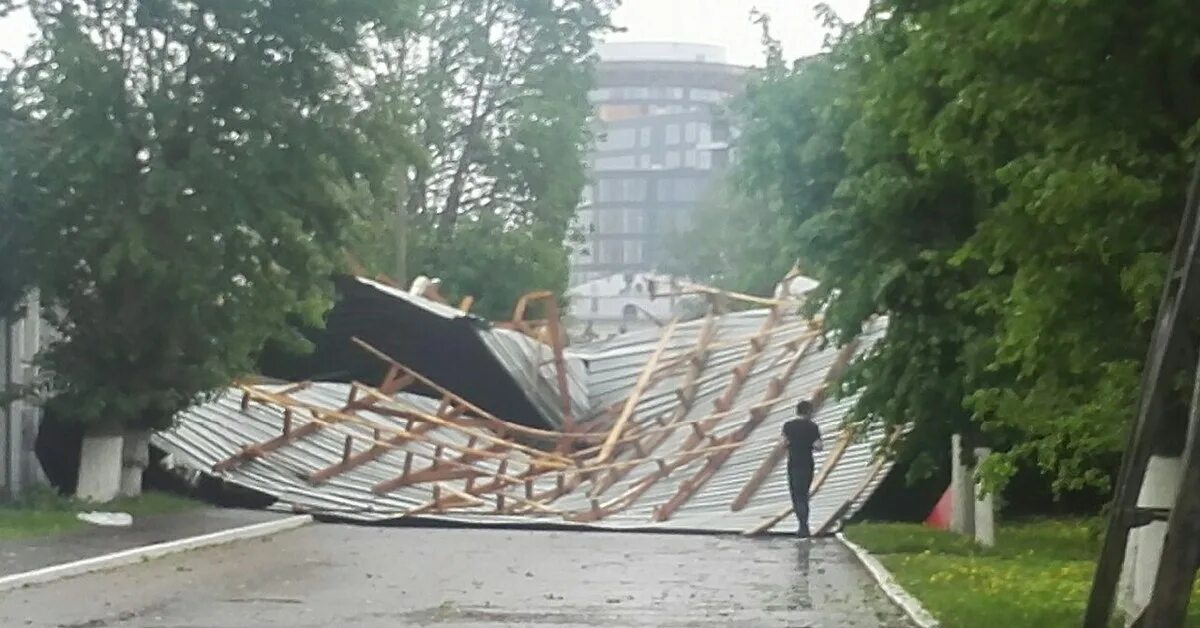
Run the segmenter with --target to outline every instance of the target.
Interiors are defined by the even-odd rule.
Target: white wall
[[[657,285],[656,290],[659,295],[670,294],[673,290],[670,277],[646,273],[637,273],[627,280],[624,274],[616,274],[592,280],[568,290],[570,330],[573,335],[578,336],[590,325],[591,330],[602,338],[616,333],[665,325],[672,318],[681,313],[681,308],[690,297],[659,296],[651,300],[649,282],[654,281]],[[626,308],[631,306],[635,309],[636,315],[632,320],[626,317]]]
[[[26,402],[17,401],[6,405],[0,403],[0,463],[0,484],[6,497],[15,497],[33,485],[44,484],[46,481],[34,452],[34,444],[41,417],[40,409]],[[26,307],[27,316],[17,320],[0,319],[0,393],[8,388],[32,383],[37,376],[32,360],[45,342],[46,328],[37,316],[37,300],[31,298]]]

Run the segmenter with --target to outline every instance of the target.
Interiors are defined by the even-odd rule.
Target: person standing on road
[[[799,523],[798,536],[803,538],[810,536],[808,520],[809,516],[809,492],[814,473],[814,451],[819,451],[823,448],[819,427],[813,420],[814,407],[810,401],[802,400],[796,405],[796,418],[788,421],[783,426],[783,434],[788,444],[788,473],[789,487],[796,517]]]

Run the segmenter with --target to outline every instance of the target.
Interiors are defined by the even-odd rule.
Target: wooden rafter
[[[766,394],[765,406],[759,405],[750,411],[750,417],[732,433],[723,440],[722,444],[741,445],[767,417],[772,409],[782,397],[798,366],[817,340],[815,336],[810,338],[802,345],[797,347],[782,372],[771,381]],[[720,469],[734,453],[736,449],[729,449],[711,456],[703,468],[690,478],[682,482],[676,493],[656,511],[655,517],[658,522],[668,520],[679,508],[693,497]]]
[[[562,413],[563,426],[569,431],[574,425],[574,421],[562,336],[560,313],[556,295],[549,291],[537,291],[522,295],[514,308],[512,326],[533,337],[531,325],[524,319],[529,304],[536,301],[545,301],[547,317],[544,321],[545,329],[549,336],[547,343],[551,349]]]
[[[509,505],[510,501],[526,509],[533,510],[546,514],[562,515],[563,513],[546,505],[538,494],[534,493],[532,488],[535,481],[547,472],[531,468],[518,475],[507,474],[508,460],[502,460],[496,472],[483,472],[479,477],[487,476],[492,478],[488,484],[473,485],[475,477],[467,478],[468,484],[460,493],[473,498],[492,497],[495,501],[497,514],[513,514],[519,507]],[[434,499],[405,513],[404,516],[412,516],[430,512],[443,512],[461,507],[479,505],[475,502],[454,496],[439,496],[435,494]],[[523,486],[525,495],[520,497],[504,491],[514,486]]]
[[[430,512],[436,512],[440,513],[463,507],[484,505],[488,502],[480,496],[482,493],[472,490],[453,490],[444,484],[435,485],[433,500],[405,512],[403,516],[408,517],[416,516]],[[560,515],[564,513],[533,500],[516,495],[500,493],[494,495],[498,511],[503,514],[506,510],[505,505],[509,500],[526,505],[531,508],[547,514]],[[447,496],[440,495],[444,491],[451,494]]]
[[[626,401],[622,410],[608,434],[604,443],[594,462],[601,463],[605,462],[612,456],[615,445],[633,414],[640,399],[645,390],[650,378],[654,371],[659,359],[668,346],[675,330],[677,319],[672,319],[660,340]]]
[[[787,454],[787,442],[781,435],[772,451],[765,457],[759,467],[743,487],[731,505],[731,510],[736,511],[744,509],[766,480]],[[822,384],[809,398],[814,408],[814,416],[821,410],[828,395],[827,390],[840,379],[858,347],[858,341],[854,340],[844,345]]]
[[[252,444],[230,457],[215,464],[212,469],[214,473],[222,473],[232,468],[308,437],[320,431],[326,424],[319,420],[319,410],[308,408],[311,418],[306,424],[293,428],[294,417],[300,406],[285,395],[261,390],[246,386],[243,389],[242,410],[247,409],[251,400],[265,401],[283,408],[283,433],[279,436],[264,442]],[[358,387],[352,385],[347,403],[341,408],[340,413],[352,413],[370,407],[375,401],[358,399]],[[390,375],[383,384],[392,385],[394,376]]]
[[[851,498],[839,506],[835,513],[817,528],[817,534],[827,534],[831,528],[862,495],[887,462],[886,447],[890,447],[903,432],[899,427],[892,432],[884,450],[877,453],[867,473]],[[831,455],[823,466],[820,484],[813,483],[818,490],[843,456],[853,436],[853,432],[849,428],[843,435],[843,440],[839,442],[839,446]],[[743,532],[744,536],[755,536],[769,531],[794,513],[794,508],[790,505],[778,514]]]
[[[689,361],[689,368],[683,383],[677,391],[691,391],[680,396],[680,401],[667,421],[668,425],[680,423],[690,411],[695,398],[694,391],[700,376],[707,366],[710,353],[709,348],[716,334],[717,327],[715,314],[711,306],[707,313],[693,354]],[[635,453],[643,459],[653,454],[670,436],[674,428],[666,427],[645,439],[639,438],[633,441]],[[589,493],[593,498],[601,495],[623,479],[637,465],[624,465],[607,473],[604,478],[596,482]]]
[[[693,454],[703,451],[705,456],[711,456],[715,452],[737,448],[741,444],[721,444],[711,437],[711,432],[731,411],[731,407],[756,362],[769,344],[770,333],[775,328],[781,317],[779,307],[771,309],[759,332],[751,340],[745,357],[733,371],[734,376],[721,397],[728,405],[724,407],[722,403],[714,404],[718,410],[712,413],[704,420],[699,423],[691,423],[692,432],[677,452],[677,461],[670,463],[659,462],[660,470],[643,479],[630,492],[635,496],[624,504],[629,504],[655,484],[676,469],[685,466],[699,458]],[[683,490],[690,493],[692,488],[685,483]],[[707,440],[711,446],[698,449]],[[601,516],[607,516],[612,512],[604,511]]]
[[[563,432],[533,428],[501,420],[490,413],[426,377],[413,369],[398,362],[386,354],[356,337],[351,340],[366,351],[395,368],[411,377],[424,386],[435,391],[444,398],[452,398],[455,404],[461,406],[474,415],[487,422],[493,430],[500,434],[506,434],[510,433],[539,438],[558,439],[570,435]]]
[[[458,431],[470,437],[474,437],[492,444],[504,445],[523,452],[533,457],[536,464],[557,468],[574,466],[574,462],[569,458],[509,440],[490,432],[491,422],[489,421],[486,428],[474,428],[436,415],[405,408],[394,408],[394,400],[380,392],[364,386],[363,393],[375,399],[380,405],[376,406],[373,411],[390,414],[398,417],[431,423]],[[389,407],[381,404],[393,404]]]
[[[406,455],[432,460],[439,465],[459,470],[476,471],[483,475],[513,483],[519,483],[521,480],[505,473],[499,469],[495,471],[488,471],[481,468],[472,463],[462,462],[456,459],[441,458],[441,454],[445,447],[444,446],[433,453],[420,452],[410,449],[406,451]],[[372,487],[372,492],[379,495],[384,495],[397,489],[400,485],[396,484],[397,480],[403,480],[405,476],[381,482]],[[456,446],[458,450],[468,453],[485,454],[480,450],[470,449],[463,446]]]
[[[699,445],[703,439],[700,433],[707,433],[716,427],[733,406],[753,368],[767,347],[771,336],[781,317],[779,307],[774,307],[769,312],[758,333],[750,341],[746,354],[738,365],[732,369],[732,377],[726,388],[714,403],[717,412],[710,413],[709,420],[700,424],[701,429],[694,432],[682,446],[681,451],[689,450]]]
[[[816,534],[823,535],[831,533],[854,504],[861,500],[867,489],[877,478],[883,467],[888,461],[888,453],[881,452],[876,455],[867,472],[857,486],[852,497],[841,504],[837,510],[822,524],[816,530]],[[889,447],[900,434],[901,430],[897,429],[888,441]]]
[[[341,462],[310,474],[307,479],[311,485],[318,486],[341,474],[345,473],[375,460],[394,449],[414,440],[414,436],[407,435],[384,438],[380,430],[376,429],[371,446],[357,454],[353,452],[353,437],[347,434]],[[413,425],[410,423],[407,430],[410,434],[418,436],[427,432],[435,426],[429,423]]]
[[[494,444],[484,449],[477,451],[468,451],[451,460],[445,460],[436,456],[428,467],[418,470],[405,473],[395,478],[377,484],[372,490],[377,493],[388,493],[403,487],[434,482],[444,482],[452,480],[469,480],[483,476],[488,476],[487,472],[472,464],[485,459],[483,452],[492,452],[497,453],[508,451],[504,446]],[[448,468],[444,463],[451,463]]]
[[[637,481],[623,493],[602,504],[597,503],[597,507],[588,512],[575,514],[572,520],[584,522],[596,521],[621,511],[633,504],[648,490],[675,471],[688,465],[697,460],[737,446],[738,445],[716,445],[687,452],[670,462],[663,458],[653,458],[633,462],[639,465],[649,461],[657,465],[657,470]]]
[[[789,303],[788,299],[780,299],[768,298],[737,292],[724,290],[690,282],[678,282],[682,291],[676,295],[668,294],[661,294],[656,296],[678,296],[692,294],[703,294],[713,296],[719,296],[749,303],[775,308]]]
[[[412,430],[378,425],[347,413],[344,408],[336,411],[324,410],[301,403],[295,400],[259,390],[250,390],[256,399],[283,406],[288,413],[299,411],[312,413],[310,422],[298,428],[288,430],[292,441],[315,433],[323,428],[341,423],[356,423],[374,430],[377,436],[372,442],[372,447],[360,454],[345,456],[349,449],[345,449],[343,462],[323,471],[318,480],[325,479],[354,466],[358,466],[392,449],[414,441],[425,442],[440,452],[447,449],[456,450],[475,459],[489,458],[504,459],[508,454],[453,443],[443,442],[427,434],[437,427],[447,428],[467,434],[472,444],[478,438],[506,450],[526,450],[533,455],[529,463],[532,468],[544,467],[553,468],[567,465],[570,461],[546,459],[544,452],[492,436],[485,430],[473,430],[429,414],[412,411],[395,411],[412,421],[424,421],[415,425]],[[381,402],[392,402],[392,398],[379,391],[361,384],[353,384],[350,402],[345,407],[370,407],[374,411],[381,409],[373,404]],[[276,444],[275,439],[269,443],[254,445],[235,457],[236,462],[262,455],[282,445]],[[410,450],[406,453],[405,476],[411,472],[411,462],[414,452]],[[454,460],[440,460],[443,465],[471,467]],[[453,408],[452,404],[443,403],[441,407],[444,411]],[[285,430],[290,422],[285,419]],[[378,436],[387,436],[382,441]]]
[[[696,459],[689,455],[707,440],[712,441],[710,433],[723,419],[731,414],[731,408],[720,408],[699,421],[686,422],[686,425],[693,430],[676,454],[689,461]],[[746,357],[734,370],[734,377],[722,397],[732,399],[736,397],[736,392],[729,394],[730,390],[740,390],[744,380],[735,384],[738,372],[747,373],[764,349],[766,345],[751,341]],[[756,336],[767,334],[774,328],[779,319],[778,310],[772,309]],[[681,419],[689,411],[685,409],[672,418]],[[666,475],[653,476],[652,484]]]
[[[262,402],[283,409],[283,436],[250,446],[222,464],[225,469],[323,431],[322,447],[341,450],[306,476],[312,485],[320,485],[388,455],[382,476],[372,478],[372,492],[383,497],[403,488],[407,507],[411,495],[433,498],[403,512],[402,517],[464,509],[474,514],[556,516],[579,522],[598,521],[631,508],[647,511],[646,494],[666,481],[678,484],[652,515],[658,522],[669,519],[710,481],[786,397],[799,363],[815,343],[820,332],[781,315],[786,301],[769,301],[773,306],[753,335],[727,334],[718,341],[719,319],[711,307],[691,348],[668,350],[678,323],[673,319],[663,330],[629,394],[599,417],[574,426],[561,346],[549,360],[543,351],[534,365],[544,373],[551,362],[557,366],[565,416],[564,430],[530,428],[501,420],[358,339],[353,341],[386,363],[389,375],[378,388],[354,382],[347,403],[337,411],[316,406],[305,396],[290,397],[292,390],[247,392],[243,404]],[[436,412],[395,398],[396,391],[414,384],[443,395]],[[678,401],[656,416],[638,416],[639,407],[650,394],[665,402],[670,392],[654,388],[670,381]],[[847,430],[812,487],[815,494],[847,448],[853,430]],[[564,496],[575,494],[581,487],[589,489],[590,506],[567,511],[553,505]],[[742,399],[754,374],[771,378],[761,400]],[[711,355],[720,347],[731,347],[721,360],[737,361],[716,372]],[[526,300],[514,314],[513,328],[531,331],[523,319]],[[550,331],[557,317],[553,311],[538,332]],[[813,393],[814,404],[824,400],[824,386]],[[371,414],[357,417],[355,411],[369,407]],[[710,396],[698,391],[721,388]],[[703,410],[694,406],[704,398]]]

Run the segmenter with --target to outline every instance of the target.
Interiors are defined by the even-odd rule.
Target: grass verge
[[[1099,519],[1013,521],[1000,525],[995,548],[983,548],[962,536],[913,524],[888,524],[866,523],[847,526],[845,536],[874,554],[905,588],[948,628],[983,626],[1036,626],[1040,628],[1078,626],[1081,622],[1103,528]],[[1187,625],[1200,627],[1200,610],[1193,603]]]
[[[89,525],[76,519],[76,513],[97,510],[129,513],[135,517],[180,511],[198,507],[198,502],[169,494],[149,492],[139,498],[119,499],[107,504],[100,505],[83,503],[60,495],[50,490],[39,490],[29,493],[17,501],[0,504],[0,539],[17,539],[59,534],[79,529]]]

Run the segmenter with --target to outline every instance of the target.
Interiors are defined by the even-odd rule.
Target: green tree
[[[425,159],[394,175],[389,188],[368,190],[362,229],[354,253],[374,270],[389,272],[404,282],[419,274],[441,277],[452,296],[475,295],[480,313],[494,317],[505,316],[520,295],[533,289],[566,289],[568,252],[565,244],[586,176],[582,157],[590,140],[588,91],[591,85],[595,39],[609,29],[609,0],[425,0],[416,15],[418,26],[406,37],[385,42],[376,52],[377,77],[366,96],[373,103],[401,102],[407,108],[398,116],[379,106],[374,121],[383,137],[393,128],[414,139]]]
[[[364,49],[367,33],[396,32],[404,25],[404,2],[351,1],[99,0],[38,0],[27,3],[36,23],[36,40],[8,88],[0,118],[5,165],[0,220],[14,221],[28,255],[17,255],[17,276],[40,291],[43,313],[59,335],[42,356],[47,407],[57,416],[81,422],[93,433],[166,427],[177,412],[251,368],[254,356],[269,338],[300,341],[287,322],[293,317],[317,325],[327,305],[329,276],[338,260],[351,212],[339,191],[373,167],[356,120],[358,70],[369,62]]]
[[[0,318],[11,312],[25,292],[28,284],[27,278],[23,276],[24,265],[22,261],[28,250],[24,240],[25,230],[19,226],[18,221],[25,213],[17,209],[17,193],[15,175],[16,157],[20,152],[15,142],[22,134],[24,123],[16,114],[13,91],[7,77],[0,81],[0,137],[8,140],[0,143]]]
[[[894,0],[875,3],[863,24],[840,25],[825,54],[767,72],[745,99],[743,160],[738,175],[751,217],[738,219],[785,252],[769,258],[777,267],[793,256],[825,283],[818,302],[843,340],[870,314],[888,314],[891,324],[886,338],[846,379],[848,391],[867,385],[856,413],[859,419],[916,424],[910,448],[944,451],[943,434],[959,429],[977,431],[1007,451],[992,463],[999,480],[1023,459],[1038,463],[1061,489],[1104,484],[1106,469],[1123,443],[1167,251],[1176,228],[1200,114],[1200,17],[1181,1],[1160,0],[1136,7],[1100,0],[1075,2],[972,0],[922,2]],[[734,265],[744,273],[755,260],[741,259]]]

